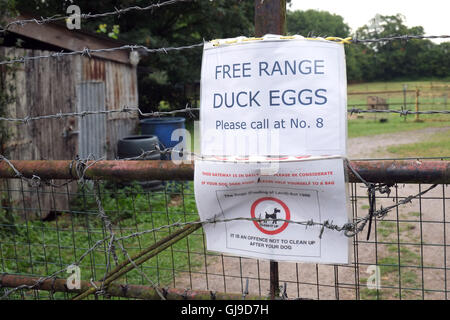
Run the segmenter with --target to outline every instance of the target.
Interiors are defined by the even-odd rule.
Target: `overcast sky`
[[[322,10],[341,15],[346,23],[352,28],[352,32],[358,28],[366,24],[378,13],[384,15],[394,15],[401,12],[406,18],[406,25],[409,27],[420,25],[424,27],[426,35],[446,35],[450,34],[450,0],[377,0],[373,1],[361,0],[316,0],[312,1],[296,0],[292,0],[292,5],[287,9],[292,10],[304,10],[311,9]]]

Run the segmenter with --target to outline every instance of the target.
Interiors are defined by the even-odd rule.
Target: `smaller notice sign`
[[[282,261],[333,263],[343,264],[348,263],[349,247],[349,239],[341,232],[324,227],[321,235],[322,224],[326,223],[341,226],[349,222],[343,158],[334,158],[311,161],[293,161],[291,156],[279,162],[259,162],[198,160],[195,165],[195,195],[201,220],[213,219],[226,222],[207,223],[203,226],[206,234],[208,250],[244,256]],[[278,168],[269,175],[265,175],[274,165]]]

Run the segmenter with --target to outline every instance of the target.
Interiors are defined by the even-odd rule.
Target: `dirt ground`
[[[450,233],[450,226],[442,223],[450,205],[449,187],[439,185],[422,197],[391,211],[383,220],[375,223],[369,241],[366,241],[367,229],[358,235],[350,246],[351,264],[344,266],[337,266],[300,263],[279,263],[279,276],[280,286],[285,286],[288,298],[328,299],[445,299],[450,292],[446,292],[450,286],[449,274],[445,270],[450,263],[450,253],[446,247]],[[269,261],[221,255],[211,253],[206,256],[203,268],[184,274],[179,274],[176,279],[176,287],[197,290],[210,290],[224,292],[242,293],[246,286],[247,277],[249,294],[267,296],[269,292]],[[448,128],[429,128],[422,130],[366,137],[348,139],[348,153],[350,159],[379,158],[386,158],[394,156],[385,151],[387,146],[417,142]],[[429,185],[398,185],[387,198],[377,198],[377,208],[389,206],[402,198],[425,190]],[[366,216],[368,207],[365,190],[362,185],[356,185],[351,193],[358,196],[352,203],[352,214],[359,217]],[[367,288],[367,281],[372,273],[367,269],[372,265],[380,265],[381,290]]]

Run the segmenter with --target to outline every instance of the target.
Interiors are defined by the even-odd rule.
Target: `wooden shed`
[[[131,63],[128,49],[105,53],[93,53],[89,56],[76,55],[33,60],[0,69],[1,76],[9,95],[13,97],[12,102],[6,107],[6,116],[16,118],[74,112],[120,109],[125,106],[138,107],[137,74],[137,67]],[[8,140],[3,143],[3,151],[12,159],[30,160],[51,159],[74,159],[77,154],[83,159],[91,154],[97,158],[104,157],[115,159],[117,152],[117,143],[120,138],[135,133],[138,125],[138,114],[134,113],[116,113],[59,119],[30,121],[28,124],[8,125]],[[14,26],[8,35],[26,44],[26,48],[0,46],[0,57],[44,56],[56,51],[78,51],[86,48],[93,49],[121,47],[124,43],[89,33],[69,30],[62,24],[48,24],[38,25],[30,23],[23,26]]]

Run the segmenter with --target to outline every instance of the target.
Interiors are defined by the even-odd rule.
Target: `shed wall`
[[[96,58],[77,56],[66,56],[62,58],[41,59],[28,61],[24,64],[19,64],[0,70],[7,87],[13,88],[9,93],[14,96],[13,101],[6,106],[6,117],[17,118],[89,110],[109,110],[138,105],[137,80],[136,69],[131,66]],[[79,143],[80,117],[32,121],[26,124],[17,124],[7,123],[9,134],[0,151],[10,159],[23,160],[33,160],[52,159],[56,160],[73,159],[80,153]],[[41,218],[56,208],[64,208],[69,211],[69,202],[65,190],[59,190],[46,186],[38,199],[35,190],[31,187],[23,185],[24,191],[20,200],[27,204],[24,215],[36,215]],[[107,159],[115,159],[118,139],[136,132],[138,123],[138,114],[119,113],[106,116],[106,125],[99,129],[107,132],[98,133],[106,138],[102,148],[106,151]],[[86,82],[104,82],[104,102],[97,106],[91,103],[87,109],[77,103],[77,87]],[[0,56],[10,57],[47,55],[52,52],[0,47]],[[7,181],[8,188],[21,190],[23,181]],[[75,184],[66,188],[76,188]],[[85,143],[91,143],[87,138]]]
[[[77,88],[81,83],[92,82],[105,82],[105,104],[100,103],[97,110],[105,108],[108,110],[119,109],[125,106],[138,106],[137,78],[136,69],[132,66],[104,60],[79,56],[66,56],[59,59],[43,59],[28,61],[24,64],[14,66],[8,72],[5,79],[14,89],[15,100],[7,108],[7,116],[21,118],[29,115],[34,116],[86,110],[81,106],[77,106]],[[8,156],[13,159],[72,159],[79,153],[78,144],[79,118],[69,118],[33,121],[27,124],[9,125],[10,135],[6,144]],[[124,136],[137,133],[138,115],[134,113],[114,113],[107,115],[106,128],[106,144],[105,148],[108,160],[115,158],[117,153],[117,141]],[[47,55],[51,52],[0,47],[0,55],[10,57],[21,56]],[[94,110],[96,106],[90,105],[89,109]]]

